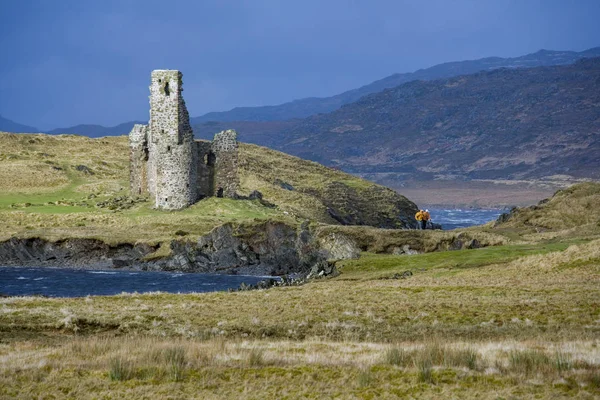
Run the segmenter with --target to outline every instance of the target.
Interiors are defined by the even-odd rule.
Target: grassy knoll
[[[600,183],[589,182],[574,185],[568,188],[557,191],[553,196],[537,205],[518,209],[513,212],[508,220],[494,228],[499,231],[517,231],[522,234],[531,233],[541,233],[563,231],[568,237],[577,232],[583,233],[593,231],[598,231],[600,227],[600,208],[598,204],[600,200]]]
[[[235,201],[228,199],[206,199],[183,211],[175,212],[161,212],[153,209],[148,199],[133,199],[128,205],[128,146],[126,137],[114,137],[94,139],[70,135],[59,136],[0,134],[0,186],[4,190],[0,193],[1,241],[11,237],[40,237],[54,240],[71,237],[83,237],[96,238],[109,242],[134,242],[138,240],[156,242],[173,238],[178,230],[186,232],[191,236],[201,236],[216,226],[233,221],[243,222],[270,219],[294,220],[279,209],[266,207],[255,201]]]
[[[406,256],[370,255],[340,265],[342,276],[301,286],[248,292],[175,295],[159,293],[64,299],[30,297],[0,299],[0,394],[8,397],[69,396],[80,398],[111,397],[153,397],[160,396],[208,398],[292,398],[303,397],[380,398],[400,396],[424,398],[454,397],[459,398],[593,398],[600,395],[600,239],[577,244],[545,243]],[[406,279],[382,279],[409,269],[414,274]]]
[[[73,237],[97,238],[109,242],[162,241],[174,238],[176,230],[187,232],[191,238],[205,234],[216,226],[232,221],[245,222],[256,220],[277,219],[293,223],[305,219],[326,223],[337,223],[327,212],[327,208],[335,208],[340,214],[357,215],[358,222],[385,223],[394,218],[405,208],[415,207],[411,202],[388,189],[321,165],[257,146],[242,144],[240,148],[240,194],[247,195],[253,190],[260,190],[275,207],[268,207],[256,201],[220,199],[206,199],[183,211],[167,212],[153,210],[148,199],[129,197],[129,153],[127,137],[112,137],[93,139],[72,135],[53,136],[40,134],[32,135],[0,133],[0,241],[13,237],[38,237],[50,239]]]

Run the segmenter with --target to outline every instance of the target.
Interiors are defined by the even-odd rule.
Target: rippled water
[[[443,229],[447,230],[483,224],[495,220],[501,214],[507,211],[496,209],[429,209],[431,216],[433,222],[442,224]]]
[[[149,292],[160,291],[174,293],[180,293],[222,291],[231,288],[238,288],[241,283],[255,284],[266,277],[208,274],[191,274],[160,272],[100,271],[46,268],[0,267],[0,293],[7,295],[41,295],[57,297],[78,297],[90,295],[112,295],[124,292]]]

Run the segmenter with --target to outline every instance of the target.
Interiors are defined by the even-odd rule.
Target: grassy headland
[[[175,231],[184,231],[192,238],[206,234],[213,228],[227,222],[247,222],[277,219],[291,223],[306,219],[324,223],[337,223],[326,210],[330,207],[343,215],[351,215],[360,222],[376,225],[390,223],[402,212],[416,207],[410,201],[390,190],[353,176],[307,161],[254,145],[242,144],[240,150],[240,164],[241,195],[247,195],[253,190],[260,190],[268,202],[273,203],[275,207],[267,207],[256,201],[209,198],[201,201],[186,210],[175,212],[154,211],[148,199],[129,197],[129,153],[127,137],[110,137],[95,139],[71,135],[50,136],[41,134],[31,135],[0,133],[0,241],[13,237],[38,237],[53,240],[71,237],[97,238],[109,242],[161,241],[175,238]]]

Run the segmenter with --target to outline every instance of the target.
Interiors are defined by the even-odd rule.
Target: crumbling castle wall
[[[140,195],[147,194],[148,190],[147,167],[148,158],[149,154],[148,149],[148,125],[135,124],[129,136],[130,146],[130,177],[131,195]]]
[[[215,156],[212,150],[212,146],[211,142],[205,141],[196,141],[198,162],[197,167],[197,187],[199,198],[214,196],[214,174]]]
[[[212,142],[194,140],[188,112],[182,96],[182,74],[175,70],[156,70],[152,72],[150,90],[150,120],[148,125],[135,125],[129,136],[130,144],[130,186],[132,195],[147,194],[154,200],[156,208],[171,210],[181,209],[190,206],[200,198],[214,196],[235,198],[239,186],[238,169],[238,152],[237,133],[233,130],[224,131],[216,134]]]
[[[215,155],[214,180],[214,195],[221,197],[226,197],[235,198],[239,186],[238,167],[238,149],[237,134],[235,130],[227,130],[217,133],[214,137],[212,144],[212,150]]]

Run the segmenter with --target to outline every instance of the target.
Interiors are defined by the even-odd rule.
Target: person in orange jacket
[[[415,214],[415,218],[417,221],[419,230],[420,229],[426,229],[426,220],[424,220],[425,214],[426,213],[422,210],[420,210]]]
[[[430,230],[431,228],[430,224],[431,218],[430,214],[428,210],[429,209],[426,209],[423,214],[423,220],[425,223],[425,228],[423,229],[427,229],[428,225],[429,225]]]

